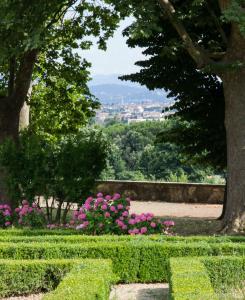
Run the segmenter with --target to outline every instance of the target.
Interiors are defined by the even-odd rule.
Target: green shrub
[[[108,148],[108,143],[101,131],[89,128],[85,128],[76,134],[72,134],[54,139],[47,138],[45,135],[36,135],[28,131],[23,131],[19,139],[18,148],[11,140],[7,140],[0,146],[0,165],[6,169],[8,174],[7,183],[10,195],[16,203],[25,197],[31,204],[36,196],[44,196],[46,200],[52,197],[58,201],[60,205],[57,211],[56,221],[60,221],[61,206],[63,202],[79,202],[84,198],[91,193],[95,183],[95,179],[98,178],[106,163],[106,159]],[[48,209],[47,214],[50,223],[54,221],[51,216]]]
[[[110,284],[116,282],[117,278],[112,272],[111,262],[104,260],[68,260],[61,259],[59,260],[0,260],[0,297],[4,297],[9,296],[43,292],[54,290],[54,291],[47,295],[44,299],[59,299],[60,295],[64,299],[85,299],[109,299]],[[54,289],[58,286],[58,287],[55,291]]]
[[[75,266],[70,273],[68,273],[57,288],[57,289],[43,297],[43,300],[54,300],[58,299],[69,300],[109,300],[110,288],[111,284],[117,282],[117,277],[113,274],[110,261],[94,260]]]
[[[75,260],[51,260],[47,261],[41,260],[0,260],[0,296],[3,297],[15,295],[21,295],[31,293],[35,293],[52,290],[57,286],[61,279],[72,267],[76,262]]]
[[[12,242],[0,243],[0,258],[25,259],[41,259],[76,258],[96,258],[111,259],[113,263],[113,271],[120,276],[120,280],[124,282],[159,282],[168,280],[168,262],[170,257],[197,256],[209,256],[225,254],[234,255],[245,255],[245,244],[239,243],[224,243],[188,242],[152,241],[146,238],[134,238],[128,237],[123,240],[121,240],[116,236],[114,242],[111,238],[102,237],[99,239],[90,240],[89,237],[80,242],[74,243],[69,243],[68,239],[73,237],[67,237],[66,243],[56,243],[43,241],[28,243],[18,243]]]
[[[225,293],[232,287],[239,288],[244,286],[245,274],[245,257],[215,257],[209,258],[205,257],[202,261],[207,269],[211,282],[215,289],[220,292]]]
[[[211,300],[219,299],[215,293],[209,278],[207,270],[201,260],[197,258],[171,258],[170,261],[170,278],[169,278],[171,294],[171,299],[176,300],[196,300],[205,300],[213,299]]]

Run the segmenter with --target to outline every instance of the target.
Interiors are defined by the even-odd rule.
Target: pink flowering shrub
[[[30,204],[27,200],[23,200],[22,203],[21,207],[16,208],[15,210],[17,222],[19,226],[23,227],[27,227],[36,228],[43,227],[45,226],[47,222],[44,214],[42,210],[34,203]]]
[[[0,204],[0,228],[5,228],[10,226],[11,224],[12,226],[12,212],[10,206],[7,204]]]
[[[122,198],[120,194],[115,194],[112,196],[108,195],[104,197],[102,193],[98,193],[96,198],[90,197],[84,203],[78,210],[74,212],[70,225],[76,227],[76,229],[80,230],[84,233],[89,234],[129,234],[133,235],[138,234],[148,234],[161,233],[170,234],[171,232],[170,228],[174,225],[173,221],[166,221],[172,224],[162,222],[150,213],[144,213],[139,215],[135,214],[129,214],[130,204],[130,198]]]

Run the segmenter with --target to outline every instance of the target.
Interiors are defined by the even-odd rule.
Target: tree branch
[[[230,0],[218,0],[219,5],[221,12],[222,12],[227,9],[230,4]]]
[[[198,45],[194,43],[190,36],[186,30],[182,22],[176,18],[175,14],[175,10],[172,4],[167,0],[158,0],[161,8],[163,9],[167,16],[169,20],[178,33],[184,44],[186,49],[190,55],[196,63],[198,68],[202,68],[207,65],[213,62],[205,50]]]
[[[216,26],[218,30],[225,45],[227,46],[228,42],[228,40],[224,31],[221,25],[219,20],[216,15],[211,6],[209,0],[205,3],[207,3],[207,7],[210,14],[213,19]]]
[[[30,87],[34,66],[37,59],[38,50],[37,49],[33,49],[28,51],[23,55],[21,59],[19,68],[16,76],[15,83],[15,89],[13,95],[14,104],[16,105],[20,105],[21,108],[26,98]]]
[[[15,79],[16,67],[16,59],[15,57],[11,57],[9,61],[9,72],[8,89],[8,96],[11,96],[12,92],[13,94],[14,86]]]

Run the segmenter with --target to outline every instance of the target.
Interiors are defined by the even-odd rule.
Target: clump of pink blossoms
[[[143,213],[139,215],[129,213],[130,207],[130,199],[123,197],[117,193],[112,196],[108,195],[104,196],[102,193],[98,193],[96,198],[88,197],[84,204],[79,209],[74,212],[72,220],[70,224],[83,232],[87,234],[120,234],[141,235],[161,233],[166,234],[170,234],[171,232],[170,227],[174,225],[172,221],[167,221],[172,223],[166,224],[158,219],[151,213]]]
[[[7,204],[0,204],[0,226],[1,228],[5,228],[11,226],[12,224],[12,212],[11,207]]]

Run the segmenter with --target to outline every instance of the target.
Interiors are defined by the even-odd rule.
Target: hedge
[[[41,299],[46,300],[55,300],[59,299],[66,300],[108,300],[110,292],[110,286],[117,281],[117,277],[113,274],[112,269],[111,262],[103,260],[94,260],[84,264],[84,263],[74,267],[70,273],[68,273],[57,288],[57,289],[50,293],[46,295]]]
[[[236,243],[245,243],[245,236],[191,236],[187,237],[179,236],[168,236],[162,235],[138,236],[120,235],[122,236],[114,235],[96,236],[92,236],[82,235],[80,231],[69,229],[59,229],[53,230],[41,229],[37,230],[25,229],[0,229],[0,242],[66,242],[70,243],[87,242],[91,242],[89,241],[98,242],[104,241],[106,240],[111,242],[140,240],[145,241],[156,241],[160,242],[164,241],[173,242],[183,242],[187,243],[194,242],[221,243],[229,242]]]
[[[64,259],[69,258],[96,258],[111,259],[113,263],[113,272],[120,276],[121,282],[159,282],[168,280],[169,257],[197,256],[237,255],[245,255],[245,244],[235,243],[220,243],[192,242],[188,243],[184,242],[157,242],[137,239],[133,239],[129,241],[106,242],[89,242],[69,244],[67,243],[14,243],[0,243],[0,258],[19,259],[56,259],[60,258]]]
[[[210,299],[214,300],[219,299],[215,292],[213,288],[206,268],[200,259],[196,258],[171,258],[170,261],[170,280],[169,278],[170,285],[171,299],[176,300],[210,300]]]
[[[245,257],[231,257],[217,257],[207,258],[201,259],[206,268],[208,272],[211,282],[215,289],[221,293],[226,293],[232,288],[240,288],[244,286],[245,274]]]
[[[112,272],[111,262],[107,260],[66,260],[59,260],[0,260],[0,297],[15,296],[33,293],[46,292],[54,289],[58,286],[56,290],[47,295],[44,299],[59,299],[58,295],[65,299],[108,299],[110,290],[110,284],[116,282],[117,278]]]

